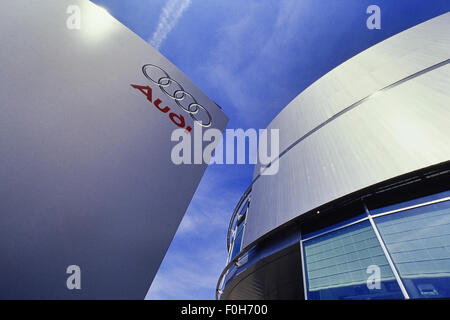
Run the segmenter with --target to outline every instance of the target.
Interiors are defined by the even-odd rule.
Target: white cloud
[[[302,1],[279,0],[268,17],[267,3],[254,1],[248,3],[245,10],[238,11],[229,24],[223,26],[220,32],[220,40],[216,46],[210,49],[211,54],[210,58],[202,67],[210,82],[221,88],[226,84],[226,93],[231,103],[227,108],[229,114],[233,112],[234,119],[238,118],[244,126],[266,126],[267,111],[272,112],[274,116],[284,105],[273,105],[267,104],[266,92],[253,93],[249,94],[248,88],[254,87],[256,81],[260,87],[264,78],[272,92],[285,92],[277,96],[291,96],[290,91],[282,85],[278,85],[274,79],[278,78],[283,71],[289,72],[288,65],[285,61],[286,57],[295,59],[291,52],[284,52],[282,48],[298,41],[295,37],[299,35],[298,22],[302,20],[307,12],[305,5]],[[280,66],[284,66],[286,68],[280,71]],[[247,112],[242,112],[243,108]]]
[[[160,15],[158,25],[156,30],[153,34],[149,42],[152,46],[158,49],[167,36],[170,32],[176,25],[186,9],[190,6],[192,0],[169,0],[163,9]]]
[[[173,254],[165,259],[166,267],[159,271],[147,295],[146,299],[156,300],[167,299],[214,299],[214,291],[220,272],[224,267],[226,262],[223,247],[212,246],[210,247],[204,247],[195,252]]]
[[[146,299],[214,299],[214,290],[219,276],[226,264],[226,237],[229,220],[237,202],[251,180],[251,167],[246,171],[238,166],[213,165],[208,168],[182,221],[170,248],[155,278],[147,295]],[[247,92],[248,80],[257,81],[258,78],[267,79],[267,85],[276,86],[270,79],[278,74],[278,58],[273,56],[273,52],[283,46],[296,32],[285,23],[298,20],[302,7],[295,2],[283,0],[277,6],[278,10],[272,13],[268,22],[266,5],[255,1],[243,4],[245,11],[237,10],[230,24],[223,25],[217,41],[211,49],[209,59],[199,66],[210,81],[222,89],[226,83],[227,94],[236,108],[246,108],[246,114],[250,119],[270,107],[264,103],[264,95],[256,96]],[[160,26],[153,37],[156,46],[158,30],[168,30],[165,34],[161,31],[159,38],[163,40],[172,27],[168,26],[169,10],[174,11],[173,2],[179,2],[170,0],[160,17]],[[228,116],[241,117],[241,112],[235,112],[228,104]],[[241,123],[248,120],[241,118]],[[278,90],[284,90],[281,86]]]
[[[230,217],[235,205],[242,193],[242,187],[230,188],[229,184],[233,185],[234,178],[232,175],[223,173],[224,166],[211,166],[207,171],[182,221],[170,248],[147,294],[146,299],[214,299],[215,289],[219,276],[226,264],[227,253],[226,248],[226,234]]]

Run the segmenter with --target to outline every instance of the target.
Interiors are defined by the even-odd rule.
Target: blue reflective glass
[[[407,201],[394,204],[387,206],[374,209],[369,208],[372,215],[375,215],[381,213],[399,209],[431,201],[447,197],[450,197],[450,190],[446,191],[418,198]]]
[[[369,222],[365,221],[360,223],[313,238],[303,242],[308,294],[308,299],[315,300],[367,299],[404,299],[401,291],[375,234]]]
[[[450,297],[450,201],[446,201],[379,217],[374,219],[381,235],[411,298],[437,298]]]
[[[245,223],[241,223],[238,227],[237,229],[236,236],[234,242],[231,258],[232,259],[240,252],[241,248],[242,239],[243,235],[243,231]]]
[[[244,215],[246,212],[247,208],[249,204],[249,200],[248,199],[242,207],[239,213],[240,216]]]
[[[238,223],[239,217],[241,217],[246,214],[246,211],[248,207],[250,202],[248,198],[243,205],[242,205],[238,214],[234,217],[234,222],[233,220],[232,227],[233,229],[236,228],[236,227]]]

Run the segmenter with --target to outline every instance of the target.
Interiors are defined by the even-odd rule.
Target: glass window
[[[374,219],[381,235],[404,284],[411,298],[435,298],[450,297],[450,202],[446,201],[379,217]]]
[[[245,223],[241,223],[237,228],[236,235],[233,244],[233,248],[230,260],[234,258],[241,250],[241,246],[243,234],[243,230],[245,225]]]
[[[245,215],[247,209],[249,205],[249,200],[247,199],[244,205],[243,205],[239,214],[241,216]]]
[[[382,249],[369,221],[366,221],[313,238],[303,242],[308,294],[308,299],[314,300],[357,299],[403,299],[403,296]],[[374,283],[374,276],[380,275]],[[374,268],[379,270],[374,274]]]

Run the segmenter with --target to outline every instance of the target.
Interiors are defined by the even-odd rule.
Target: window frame
[[[405,299],[411,299],[405,287],[393,260],[392,259],[384,241],[382,238],[375,221],[374,220],[375,218],[392,214],[421,207],[448,201],[450,201],[450,196],[442,196],[444,197],[429,201],[426,201],[412,205],[405,204],[405,206],[392,210],[388,210],[374,214],[373,215],[363,199],[361,199],[365,212],[366,216],[355,220],[350,219],[348,223],[344,223],[334,228],[325,228],[324,232],[315,233],[310,236],[303,237],[300,229],[299,233],[300,251],[301,256],[302,278],[304,290],[305,300],[308,300],[308,285],[306,271],[307,269],[306,264],[304,243],[312,239],[361,223],[367,220],[369,221],[372,228],[387,260],[392,272]]]
[[[244,204],[245,212],[246,213],[240,214],[239,213],[236,217],[236,222],[234,227],[232,231],[232,235],[231,240],[232,238],[230,249],[228,253],[227,265],[233,259],[232,254],[234,250],[235,242],[238,228],[242,225],[242,235],[240,243],[240,248],[239,252],[242,251],[242,245],[244,237],[246,226],[247,224],[248,210],[250,203],[250,199],[248,198]],[[240,223],[238,224],[240,218],[245,215],[244,220]],[[241,209],[240,213],[244,210]]]

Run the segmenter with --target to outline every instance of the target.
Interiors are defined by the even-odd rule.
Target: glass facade
[[[450,298],[450,191],[447,191],[382,207],[370,208],[363,202],[364,212],[350,219],[301,236],[300,242],[305,298],[312,300],[348,300],[428,298]],[[240,208],[233,224],[229,257],[229,262],[241,252],[249,203],[248,198]],[[234,265],[227,274],[227,281],[233,278],[236,269]]]
[[[366,215],[357,221],[351,220],[329,228],[305,235],[301,243],[303,247],[303,262],[305,273],[305,294],[307,299],[392,299],[415,298],[450,298],[450,191],[436,195],[425,197],[383,208],[378,208],[372,211],[367,209]]]
[[[242,206],[238,215],[236,216],[234,224],[233,235],[231,245],[231,250],[228,259],[230,261],[241,251],[242,247],[242,243],[246,222],[247,213],[250,201],[248,197]]]
[[[245,223],[241,223],[237,228],[236,230],[236,234],[234,238],[233,245],[233,247],[231,255],[230,260],[234,258],[241,250],[242,239],[243,237],[243,232]]]
[[[388,299],[403,298],[401,291],[369,221],[366,221],[316,237],[304,243],[304,258],[306,263],[308,296],[309,299]],[[380,276],[377,290],[368,289],[372,284],[377,286],[370,276],[375,272]]]
[[[402,280],[411,298],[437,298],[450,297],[450,201],[445,201],[379,217],[375,219],[377,226]]]

